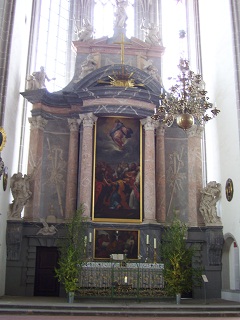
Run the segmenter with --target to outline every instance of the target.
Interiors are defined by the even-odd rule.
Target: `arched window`
[[[39,19],[35,21],[34,30],[34,34],[36,34],[36,53],[34,61],[32,64],[35,69],[34,71],[38,71],[43,65],[49,78],[55,77],[57,80],[46,83],[48,91],[57,91],[63,88],[70,80],[72,67],[71,48],[72,35],[73,31],[72,18],[72,5],[70,0],[53,0],[51,1],[44,1],[36,2],[39,4],[35,8],[35,16],[39,15]]]
[[[180,72],[177,66],[179,62],[180,56],[184,56],[184,58],[188,59],[187,26],[186,7],[185,0],[176,1],[162,0],[162,39],[165,50],[164,54],[162,58],[162,77],[165,88],[168,89],[172,84],[168,81],[168,77],[174,77]]]

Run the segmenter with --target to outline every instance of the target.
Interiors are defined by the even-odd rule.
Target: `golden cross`
[[[121,42],[115,42],[116,44],[120,44],[121,46],[121,64],[124,64],[124,43],[125,45],[124,38],[124,34],[122,34],[121,37]]]

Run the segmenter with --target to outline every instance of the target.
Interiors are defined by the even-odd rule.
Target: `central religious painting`
[[[93,197],[93,221],[142,222],[142,152],[141,148],[142,142],[142,133],[139,119],[135,119],[119,117],[98,118],[95,133],[95,145],[94,174],[93,188],[94,192]]]

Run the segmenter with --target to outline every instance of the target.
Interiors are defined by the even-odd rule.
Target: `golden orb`
[[[186,130],[192,127],[194,123],[194,118],[191,114],[187,113],[182,113],[184,114],[179,115],[176,119],[177,124],[181,129]]]

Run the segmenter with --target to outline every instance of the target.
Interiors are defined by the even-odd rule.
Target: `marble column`
[[[202,177],[202,136],[203,128],[198,126],[194,125],[191,129],[187,130],[188,140],[188,207],[189,215],[188,220],[190,226],[197,226],[199,223],[202,224],[204,223],[201,216],[199,212],[200,195],[200,191],[202,188],[202,182],[203,184]]]
[[[28,119],[31,125],[29,153],[28,162],[28,175],[31,175],[30,186],[31,186],[32,196],[29,200],[25,207],[24,214],[24,219],[29,220],[38,220],[40,211],[41,189],[42,164],[43,146],[44,132],[44,128],[48,121],[40,116],[35,116]]]
[[[155,166],[155,132],[156,122],[149,117],[145,118],[147,119],[140,120],[144,128],[145,132],[144,156],[144,177],[143,181],[144,185],[144,222],[150,223],[152,222],[156,222],[156,182],[155,175],[156,177]]]
[[[74,212],[77,208],[77,185],[78,177],[77,179],[78,173],[77,175],[78,169],[78,141],[79,125],[77,119],[68,119],[68,123],[70,131],[69,143],[68,162],[67,182],[66,185],[66,197],[65,218],[67,219],[72,217]]]
[[[161,124],[159,124],[156,130],[156,218],[158,222],[163,223],[165,222],[166,218],[166,193],[165,172],[165,126]]]
[[[84,114],[79,116],[83,124],[82,143],[81,155],[81,159],[80,186],[79,190],[80,194],[79,195],[80,203],[84,205],[85,210],[83,215],[90,219],[91,213],[92,196],[93,164],[93,126],[97,119],[98,118],[91,113],[87,113],[89,114]]]

